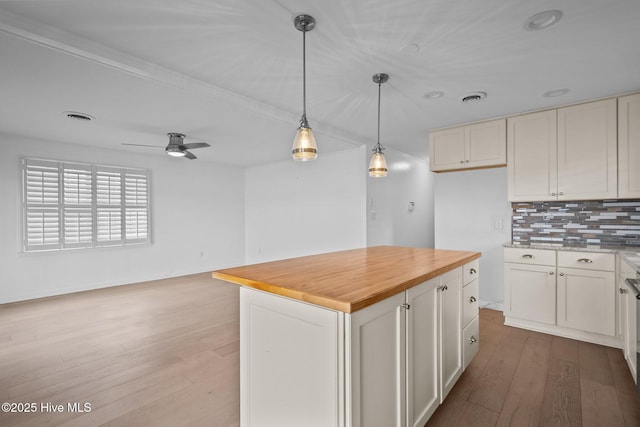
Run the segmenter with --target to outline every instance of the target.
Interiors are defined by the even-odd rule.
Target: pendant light
[[[312,30],[315,26],[316,20],[312,17],[304,14],[295,17],[294,22],[294,27],[303,33],[303,113],[300,120],[300,125],[294,140],[292,151],[293,159],[297,161],[308,161],[317,158],[317,145],[312,130],[309,126],[306,115],[306,32]]]
[[[378,113],[377,142],[372,150],[374,154],[372,156],[369,165],[369,176],[374,177],[386,177],[388,170],[386,160],[383,153],[385,148],[380,144],[380,110],[381,88],[381,84],[386,82],[389,78],[388,74],[380,73],[373,76],[374,83],[378,84]]]

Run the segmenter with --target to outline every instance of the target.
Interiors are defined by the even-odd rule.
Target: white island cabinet
[[[462,351],[462,302],[463,272],[465,268],[477,272],[480,253],[413,248],[375,247],[292,259],[213,272],[214,277],[240,284],[241,422],[241,426],[324,426],[360,427],[423,426],[455,383],[464,369]]]

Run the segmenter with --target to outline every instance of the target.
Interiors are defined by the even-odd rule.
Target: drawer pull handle
[[[470,274],[475,274],[478,272],[473,268],[470,269]]]
[[[533,255],[529,254],[526,254],[522,255],[522,258],[527,259],[533,259],[534,257]]]
[[[469,299],[469,303],[473,303],[477,301],[477,299],[473,296],[472,295]]]
[[[565,274],[561,272],[562,273],[559,273],[560,276],[564,276]]]
[[[442,291],[446,291],[448,288],[448,286],[447,285],[443,285],[438,288]]]
[[[477,340],[474,336],[471,336],[469,340],[469,343],[472,344],[478,341]]]
[[[590,263],[594,262],[590,259],[586,258],[581,258],[577,260],[577,262],[582,263]]]

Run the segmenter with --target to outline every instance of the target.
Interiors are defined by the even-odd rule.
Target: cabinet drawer
[[[606,271],[615,271],[615,254],[607,253],[579,252],[567,251],[558,251],[558,267],[562,267]]]
[[[555,266],[556,260],[556,251],[554,250],[519,248],[504,248],[504,261],[506,262],[537,265],[546,265]]]
[[[464,265],[463,270],[463,281],[464,285],[466,285],[475,279],[479,277],[479,259],[470,262]]]
[[[463,329],[463,363],[464,369],[466,369],[475,355],[476,355],[479,349],[479,317],[477,316]]]
[[[463,288],[463,326],[467,325],[474,317],[478,315],[479,282],[478,280],[474,280]]]

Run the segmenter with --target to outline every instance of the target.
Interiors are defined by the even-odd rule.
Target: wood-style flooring
[[[212,279],[208,273],[111,288],[0,306],[0,401],[37,405],[36,413],[0,413],[0,426],[203,426],[226,427],[239,425],[238,286]],[[427,426],[640,426],[640,400],[634,395],[634,385],[620,350],[503,326],[502,312],[480,310],[480,351]],[[68,403],[90,404],[90,412],[73,413],[68,410]],[[63,412],[51,412],[57,405],[63,405]]]

